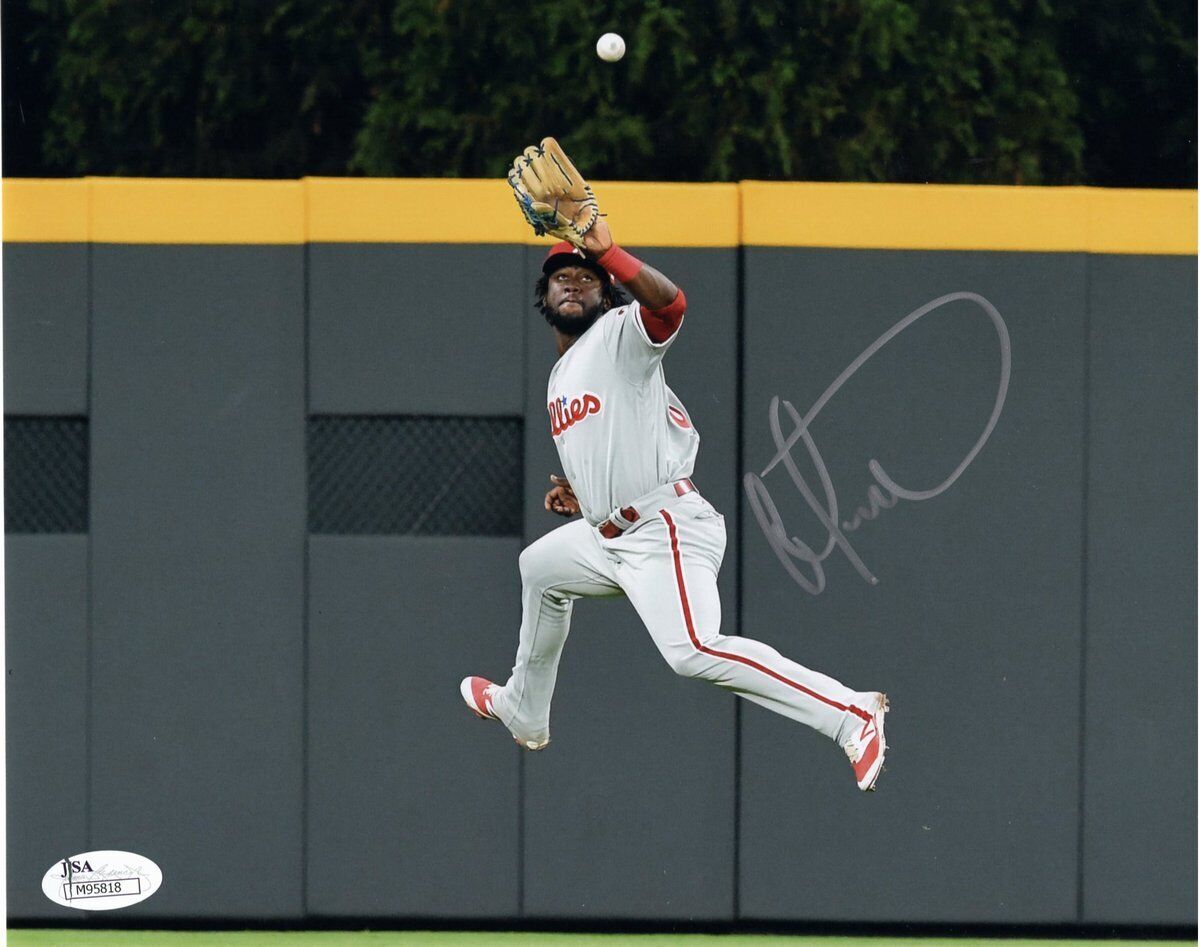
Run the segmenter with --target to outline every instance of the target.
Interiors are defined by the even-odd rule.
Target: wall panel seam
[[[1078,711],[1079,729],[1077,819],[1077,832],[1076,921],[1084,922],[1085,902],[1085,839],[1087,695],[1088,592],[1089,492],[1090,469],[1091,379],[1092,268],[1090,255],[1085,255],[1084,262],[1083,346],[1081,452],[1081,539],[1079,704]]]
[[[745,324],[745,247],[737,247],[735,261],[735,290],[736,294],[735,315],[735,367],[736,379],[735,446],[736,464],[734,481],[737,510],[735,530],[736,568],[734,590],[735,601],[733,611],[737,621],[736,634],[740,635],[745,625],[742,611],[744,571],[743,538],[744,509],[740,479],[744,470],[745,360],[744,328]],[[735,698],[734,705],[733,867],[732,915],[735,922],[740,918],[741,827],[742,817],[742,758],[743,701]]]
[[[311,408],[310,385],[310,302],[311,264],[310,243],[303,247],[302,264],[303,292],[302,306],[303,332],[303,428],[305,477],[304,482],[304,501],[301,512],[303,519],[300,533],[302,545],[301,556],[302,573],[301,670],[301,852],[300,880],[301,896],[301,917],[309,918],[308,891],[310,774],[309,760],[310,744],[310,687],[309,662],[310,632],[310,585],[311,581],[309,528],[308,419]]]
[[[85,407],[88,419],[87,519],[88,523],[85,559],[85,730],[84,738],[85,754],[85,769],[84,832],[87,849],[93,850],[93,815],[94,781],[93,753],[94,707],[93,669],[94,661],[94,620],[93,597],[94,582],[93,549],[94,544],[92,522],[94,514],[95,478],[96,465],[92,450],[93,438],[92,410],[94,397],[93,390],[94,258],[94,245],[88,242],[86,252],[85,298],[86,303],[85,380]]]
[[[526,779],[526,753],[518,753],[516,825],[517,835],[516,857],[517,901],[517,917],[526,917],[525,853],[526,837],[525,811]],[[531,370],[530,346],[531,320],[527,318],[522,320],[522,375],[521,398],[524,415],[528,414]],[[532,255],[537,251],[527,246],[522,254],[522,279],[517,304],[519,312],[527,291],[525,280],[528,273]],[[521,483],[522,510],[520,521],[522,525],[521,545],[523,549],[528,543],[527,530],[526,489],[525,482],[527,475],[523,468]],[[525,467],[526,433],[522,430],[522,467]],[[519,626],[520,615],[516,618]]]

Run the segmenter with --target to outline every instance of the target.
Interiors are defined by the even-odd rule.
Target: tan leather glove
[[[584,235],[594,226],[600,215],[595,197],[591,189],[554,138],[546,137],[539,146],[531,146],[515,159],[507,178],[523,215],[539,236],[549,234],[568,241],[582,249]]]

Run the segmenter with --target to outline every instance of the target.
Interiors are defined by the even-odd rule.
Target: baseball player
[[[565,238],[548,251],[536,289],[537,304],[553,331],[559,358],[550,375],[547,394],[548,421],[566,476],[552,476],[545,509],[573,520],[528,546],[521,554],[522,618],[515,666],[503,686],[473,675],[459,685],[464,701],[478,716],[502,721],[520,746],[537,751],[550,743],[549,715],[559,661],[576,599],[624,594],[632,603],[664,658],[677,674],[709,681],[822,732],[846,750],[860,790],[873,790],[885,757],[884,717],[889,707],[884,693],[857,691],[782,656],[775,648],[747,638],[721,635],[717,578],[726,546],[724,519],[690,481],[700,439],[683,404],[666,384],[662,361],[680,329],[686,306],[685,294],[664,275],[617,246],[589,188],[553,138],[518,155],[508,178],[522,210],[536,231]],[[633,296],[627,303],[614,280]]]

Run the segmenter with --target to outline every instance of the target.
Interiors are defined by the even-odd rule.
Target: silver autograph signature
[[[773,397],[769,409],[770,426],[777,452],[760,474],[746,473],[742,481],[750,506],[767,540],[787,572],[805,590],[817,596],[825,587],[824,561],[838,548],[865,581],[874,585],[879,581],[868,569],[845,535],[903,500],[916,502],[934,498],[951,487],[975,458],[989,438],[1003,409],[1011,375],[1011,345],[1007,326],[996,308],[984,296],[968,292],[958,292],[939,297],[910,313],[867,347],[832,383],[802,417],[790,402]],[[836,392],[877,352],[908,327],[932,311],[960,299],[977,304],[990,319],[998,336],[1001,369],[998,390],[991,415],[975,444],[949,476],[928,490],[907,489],[894,481],[875,458],[867,465],[875,481],[867,490],[867,506],[860,506],[849,520],[841,521],[837,496],[825,464],[809,429],[812,423]],[[796,536],[789,536],[775,504],[762,480],[781,462],[803,498],[828,533],[823,548],[818,552]],[[790,450],[799,441],[803,443],[817,472],[824,499],[819,498],[797,467]],[[781,404],[795,427],[785,438],[780,423]],[[800,564],[807,565],[811,573],[806,573]]]

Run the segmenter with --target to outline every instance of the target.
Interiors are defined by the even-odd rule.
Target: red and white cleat
[[[876,781],[883,766],[886,748],[884,733],[884,717],[890,708],[886,695],[879,693],[870,695],[872,699],[865,708],[871,713],[871,717],[843,747],[852,765],[859,789],[865,791],[874,790]]]
[[[492,702],[492,693],[497,688],[495,684],[482,677],[471,676],[463,679],[460,685],[460,693],[468,708],[477,716],[484,719],[500,720],[494,709]],[[540,741],[531,740],[523,741],[514,735],[513,739],[520,747],[533,751],[544,749],[550,740]]]
[[[491,694],[496,685],[484,678],[476,676],[471,676],[463,679],[460,685],[460,693],[464,701],[476,716],[486,719],[500,720],[493,710]]]

